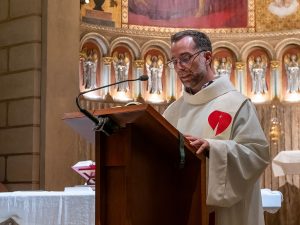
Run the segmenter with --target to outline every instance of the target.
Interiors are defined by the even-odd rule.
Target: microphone
[[[92,89],[86,91],[80,92],[76,98],[76,104],[81,113],[82,113],[90,119],[96,125],[95,130],[99,130],[104,132],[105,134],[109,136],[110,134],[111,133],[104,130],[104,126],[106,122],[109,122],[107,117],[105,118],[100,118],[100,120],[89,112],[89,111],[81,107],[79,101],[80,96],[84,94],[98,90],[115,85],[126,82],[137,81],[146,81],[150,78],[146,75],[141,75],[141,76],[135,79],[129,79],[120,81],[110,84],[102,86]]]
[[[147,75],[142,75],[137,79],[136,80],[144,81],[147,81],[149,78],[149,76]],[[133,81],[134,81],[134,80],[133,79]]]

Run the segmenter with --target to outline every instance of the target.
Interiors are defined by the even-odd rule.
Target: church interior
[[[183,88],[171,62],[170,39],[171,34],[184,29],[194,29],[206,32],[212,41],[212,67],[215,73],[221,76],[227,76],[238,91],[249,98],[255,105],[261,125],[270,145],[271,162],[261,177],[261,188],[281,192],[283,197],[280,209],[274,213],[264,212],[266,225],[293,225],[300,224],[300,203],[300,159],[291,162],[299,171],[278,176],[274,176],[273,159],[280,153],[287,151],[300,151],[300,2],[296,0],[191,0],[183,1],[175,0],[153,1],[145,0],[56,0],[0,0],[0,190],[11,192],[36,190],[61,191],[65,188],[84,183],[83,179],[70,168],[77,162],[87,160],[96,161],[95,144],[89,142],[66,124],[63,120],[65,113],[78,112],[75,100],[80,92],[86,92],[79,100],[82,107],[88,110],[108,109],[133,104],[149,104],[162,115],[169,104],[182,96]],[[128,82],[107,86],[122,80],[134,80],[144,75],[150,76],[147,82]]]

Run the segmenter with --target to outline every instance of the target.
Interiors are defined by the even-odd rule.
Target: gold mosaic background
[[[280,17],[273,14],[268,10],[268,5],[274,0],[256,0],[255,4],[256,30],[257,32],[276,31],[287,30],[300,29],[300,6],[299,0],[296,1],[299,3],[298,7],[298,9],[294,14],[284,17],[280,18]]]

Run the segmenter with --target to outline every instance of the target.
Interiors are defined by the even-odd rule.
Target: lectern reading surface
[[[103,225],[207,225],[207,214],[205,202],[206,190],[205,157],[197,158],[192,152],[192,147],[187,143],[180,143],[180,133],[170,124],[149,104],[138,105],[98,110],[92,112],[94,116],[107,116],[120,126],[120,130],[109,136],[99,131],[93,132],[93,123],[79,113],[66,113],[63,120],[89,141],[95,140],[96,152],[96,225]],[[185,148],[180,149],[180,145]]]

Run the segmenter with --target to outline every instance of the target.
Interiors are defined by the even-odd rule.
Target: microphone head
[[[141,75],[139,78],[139,80],[143,81],[147,81],[149,79],[148,75]]]

